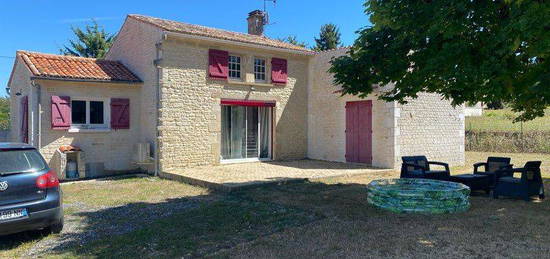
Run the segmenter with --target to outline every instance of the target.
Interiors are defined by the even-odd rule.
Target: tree
[[[5,97],[0,97],[0,130],[5,130],[9,129],[10,105],[10,103],[9,98]]]
[[[307,47],[307,43],[298,41],[296,36],[292,35],[291,35],[284,38],[280,38],[277,40],[285,42],[298,46],[305,48]]]
[[[319,38],[315,38],[316,45],[314,48],[315,51],[321,51],[326,50],[335,49],[341,46],[341,42],[340,39],[341,35],[337,26],[333,24],[329,23],[331,24],[326,24],[321,27],[319,35]]]
[[[488,109],[491,109],[495,110],[499,109],[503,109],[504,107],[502,103],[503,102],[497,101],[493,101],[495,102],[491,102],[486,104]]]
[[[335,83],[341,85],[343,94],[365,96],[373,91],[373,86],[394,83],[395,87],[382,93],[380,99],[405,103],[410,98],[416,98],[419,92],[437,93],[452,101],[453,106],[468,102],[475,103],[479,102],[490,103],[498,101],[509,104],[515,112],[522,112],[517,121],[530,120],[544,115],[544,108],[550,105],[550,66],[549,62],[550,44],[550,1],[536,0],[527,1],[517,0],[467,1],[442,0],[438,1],[368,0],[365,4],[372,26],[361,29],[358,38],[346,56],[334,59],[330,71],[334,73]]]
[[[64,46],[64,48],[60,50],[61,54],[66,55],[85,57],[94,58],[103,58],[111,46],[115,36],[112,34],[106,32],[103,28],[98,25],[96,21],[93,21],[91,25],[90,24],[86,25],[84,29],[72,27],[71,29],[75,35],[77,39],[77,41],[69,40],[69,46]]]

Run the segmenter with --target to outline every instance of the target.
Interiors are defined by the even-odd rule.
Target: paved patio
[[[333,162],[314,160],[298,160],[292,161],[257,162],[251,163],[229,164],[214,166],[207,166],[173,170],[161,173],[160,176],[164,178],[181,181],[186,183],[223,191],[232,191],[264,184],[275,184],[286,182],[302,181],[323,178],[329,178],[345,176],[354,176],[366,174],[374,174],[383,172],[394,171],[390,169],[380,169],[369,167],[364,165]]]

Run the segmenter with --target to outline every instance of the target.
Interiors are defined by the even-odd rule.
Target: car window
[[[18,173],[33,172],[37,171],[42,170],[47,167],[41,156],[36,150],[11,150],[9,151],[0,151],[0,174],[13,173]]]

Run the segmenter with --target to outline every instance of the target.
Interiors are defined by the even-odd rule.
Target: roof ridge
[[[268,37],[264,35],[255,35],[242,32],[233,31],[225,29],[212,27],[184,22],[167,19],[156,17],[146,15],[134,14],[129,14],[128,16],[137,18],[140,19],[137,17],[143,17],[160,20],[174,22],[190,26],[198,27],[206,29],[213,29],[225,32],[233,33],[241,35],[247,35],[264,38],[267,39],[276,41],[289,44],[286,42],[282,41]]]
[[[248,43],[250,43],[251,38],[255,38],[259,40],[264,40],[264,42],[254,42],[254,44],[271,46],[280,48],[313,53],[314,52],[309,49],[263,35],[255,35],[247,33],[234,31],[201,25],[188,23],[145,15],[137,14],[128,14],[128,17],[151,25],[166,31],[184,33],[186,34],[197,35],[208,37],[225,39],[235,41],[247,42],[248,37]],[[232,39],[228,39],[226,35],[208,35],[208,32],[213,33],[217,32],[231,35]],[[174,23],[177,25],[183,26],[185,28],[174,28],[165,23]],[[195,31],[188,31],[190,30],[197,30]]]
[[[56,58],[78,59],[82,60],[91,61],[110,61],[119,62],[114,60],[109,60],[94,58],[82,57],[66,55],[59,54],[55,54],[32,51],[22,50],[18,50],[17,49],[16,54],[25,54],[46,56]]]

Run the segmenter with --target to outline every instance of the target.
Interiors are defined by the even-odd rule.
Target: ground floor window
[[[107,108],[106,106],[107,102],[103,100],[97,100],[73,99],[71,102],[71,120],[72,122],[71,127],[78,128],[107,128],[107,123],[105,118],[107,117]]]
[[[221,122],[222,126],[221,155],[222,160],[241,159],[271,159],[272,121],[272,107],[254,106],[226,105],[222,105],[222,111]]]

